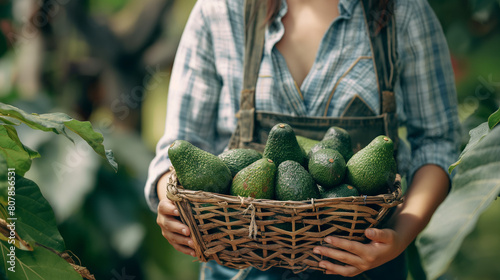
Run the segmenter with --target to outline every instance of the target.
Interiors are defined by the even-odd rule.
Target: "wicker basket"
[[[232,268],[241,269],[251,266],[264,271],[272,267],[288,268],[297,273],[308,269],[325,270],[318,266],[323,257],[312,252],[315,245],[330,246],[322,240],[330,235],[363,242],[367,241],[363,231],[367,228],[377,226],[392,208],[403,201],[399,175],[397,176],[393,193],[381,195],[319,199],[311,199],[311,201],[281,201],[238,197],[207,192],[187,190],[178,185],[175,170],[170,175],[167,191],[168,198],[175,202],[183,222],[190,228],[198,261],[216,260],[219,264]]]

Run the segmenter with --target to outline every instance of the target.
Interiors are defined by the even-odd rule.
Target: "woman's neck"
[[[276,46],[285,59],[287,63],[289,70],[296,83],[300,87],[312,67],[322,39],[325,33],[333,20],[339,16],[338,5],[339,0],[311,0],[307,1],[299,0],[287,0],[288,12],[282,19],[285,30],[283,37]]]

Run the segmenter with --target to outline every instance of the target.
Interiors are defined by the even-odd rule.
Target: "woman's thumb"
[[[366,237],[373,241],[383,243],[389,243],[393,238],[391,231],[387,229],[382,229],[370,228],[365,231],[365,233]]]

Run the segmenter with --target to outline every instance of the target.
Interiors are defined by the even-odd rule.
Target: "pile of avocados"
[[[168,155],[175,170],[180,185],[189,190],[198,190],[258,199],[271,199],[285,201],[298,201],[322,198],[330,198],[388,193],[390,185],[394,182],[396,174],[396,163],[394,157],[394,144],[389,137],[381,135],[373,139],[367,146],[353,154],[351,139],[347,131],[339,127],[331,127],[320,142],[296,134],[289,124],[279,123],[272,128],[262,154],[252,149],[233,149],[216,156],[200,149],[185,140],[175,140],[168,149]]]

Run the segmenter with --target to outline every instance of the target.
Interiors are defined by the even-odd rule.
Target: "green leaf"
[[[115,171],[117,170],[117,164],[110,150],[105,150],[103,144],[102,144],[104,140],[102,135],[94,131],[90,122],[86,121],[82,122],[74,119],[63,113],[37,114],[29,114],[20,109],[10,105],[0,102],[0,117],[7,117],[16,119],[24,123],[34,129],[50,132],[63,135],[73,142],[73,139],[68,134],[67,128],[68,129],[74,132],[85,140],[93,148],[95,152],[108,161]]]
[[[0,125],[5,125],[3,124],[12,125],[19,125],[19,123],[15,123],[5,118],[1,118],[0,116],[0,123],[1,121]]]
[[[14,265],[15,273],[8,269],[12,266],[6,261],[10,261],[10,256],[6,256],[11,253],[10,249],[11,245],[2,241],[0,244],[0,264],[6,272],[7,279],[12,280],[50,280],[54,279],[77,280],[82,280],[82,278],[73,268],[69,263],[59,256],[49,250],[42,247],[37,247],[32,251],[15,250]]]
[[[423,270],[422,263],[418,250],[415,244],[415,239],[407,248],[406,250],[407,262],[409,273],[411,275],[411,279],[425,280],[426,278],[425,271]]]
[[[463,156],[461,165],[457,168],[457,173],[453,180],[453,186],[448,196],[434,214],[429,224],[417,239],[417,245],[422,258],[422,262],[429,279],[435,279],[445,271],[455,256],[465,238],[473,229],[481,213],[487,208],[500,192],[500,146],[500,128],[496,128],[486,135],[483,140]]]
[[[488,124],[490,129],[493,129],[500,121],[500,107],[499,109],[490,115],[488,119]]]
[[[64,122],[72,120],[72,118],[65,114],[61,113],[41,114],[43,115],[33,114],[29,114],[18,108],[4,103],[0,103],[0,116],[2,116],[16,119],[26,124],[30,127],[34,129],[45,131],[51,131],[57,134],[61,134],[65,136],[72,141],[73,141],[71,137],[67,134],[65,129]]]
[[[76,133],[90,145],[96,153],[104,157],[109,163],[115,171],[119,168],[114,158],[113,153],[109,150],[105,150],[102,144],[103,140],[103,136],[99,133],[94,131],[90,123],[91,122],[81,122],[76,120],[72,120],[65,123],[66,127]]]
[[[464,156],[466,156],[469,151],[479,144],[482,139],[489,133],[490,129],[487,123],[485,122],[473,129],[469,132],[470,138],[469,142],[468,143],[460,155],[458,161],[453,164],[449,167],[449,173],[450,173],[461,163]]]
[[[52,208],[40,191],[39,187],[32,181],[22,177],[16,176],[15,184],[16,188],[16,193],[15,197],[16,201],[15,208],[16,226],[16,230],[21,238],[33,244],[38,243],[61,252],[65,250],[65,246],[64,241],[58,230],[54,213]]]
[[[6,161],[8,168],[16,168],[16,173],[22,176],[31,168],[32,159],[40,156],[37,152],[23,145],[18,136],[16,130],[13,126],[9,125],[0,125],[0,153]]]
[[[7,205],[8,185],[8,170],[7,163],[3,155],[0,152],[0,204],[3,205]],[[2,214],[0,217],[3,216]]]

